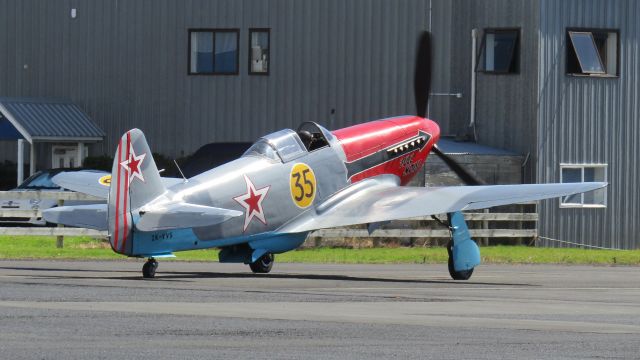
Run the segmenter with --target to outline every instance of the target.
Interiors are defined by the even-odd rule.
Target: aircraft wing
[[[107,199],[109,193],[111,177],[111,174],[106,172],[90,171],[76,171],[72,172],[63,172],[53,177],[52,181],[56,184],[66,189],[94,196],[103,199]],[[181,178],[171,178],[163,177],[161,179],[165,187],[168,188],[183,181]]]
[[[354,190],[346,189],[330,198],[320,205],[281,227],[277,232],[294,233],[334,227],[368,223],[373,223],[467,210],[479,209],[530,201],[560,197],[606,187],[607,183],[598,182],[582,183],[503,185],[476,186],[428,187],[401,187],[394,182],[383,179],[367,179],[353,186]]]

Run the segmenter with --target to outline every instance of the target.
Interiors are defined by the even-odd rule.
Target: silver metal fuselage
[[[246,216],[237,217],[216,225],[198,228],[149,232],[134,232],[134,244],[133,255],[165,253],[183,250],[228,246],[277,236],[277,229],[306,211],[314,211],[314,204],[321,203],[335,193],[349,185],[342,149],[338,143],[332,139],[329,146],[314,151],[302,153],[299,157],[284,162],[260,156],[245,156],[196,176],[183,183],[170,187],[165,195],[154,204],[160,207],[162,203],[183,201],[192,204],[247,211],[235,198],[248,193],[246,177],[256,189],[268,188],[261,205],[265,223],[254,217],[245,226]],[[299,164],[306,164],[315,174],[315,195],[312,203],[303,208],[294,202],[290,180],[293,167]]]
[[[163,209],[179,209],[183,204],[206,207],[239,214],[222,221],[194,227],[187,225],[166,230],[150,231],[133,231],[132,250],[126,254],[132,256],[158,256],[184,250],[218,247],[222,248],[246,243],[254,251],[252,258],[264,253],[278,253],[292,250],[302,244],[309,230],[291,231],[291,224],[309,221],[346,196],[357,196],[357,182],[374,177],[388,177],[397,185],[407,184],[422,167],[432,146],[439,139],[439,127],[430,120],[413,116],[402,116],[361,124],[331,132],[316,124],[304,123],[298,131],[287,129],[263,136],[240,158],[196,176],[182,183],[169,187],[164,193],[132,213],[131,223],[135,225],[146,212],[161,213]],[[162,228],[163,220],[161,215],[151,223],[147,222],[144,228]],[[136,194],[156,189],[161,185],[147,187],[134,183]],[[190,219],[195,223],[199,219]]]

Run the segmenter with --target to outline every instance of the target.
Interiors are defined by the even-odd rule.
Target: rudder
[[[166,190],[162,182],[156,165],[143,133],[138,129],[132,129],[124,134],[121,138],[117,148],[112,169],[112,176],[108,204],[109,222],[108,220],[110,242],[114,251],[127,255],[132,255],[133,244],[133,220],[132,213],[143,205],[163,194]]]

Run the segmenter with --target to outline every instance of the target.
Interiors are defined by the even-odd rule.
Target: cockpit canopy
[[[314,122],[303,122],[298,128],[297,132],[308,151],[314,151],[325,147],[330,145],[330,142],[334,140],[334,137],[331,132]]]
[[[290,129],[284,129],[262,137],[251,146],[242,156],[256,156],[265,157],[272,160],[286,162],[290,161],[310,152],[329,146],[329,141],[333,140],[333,136],[329,131],[314,123],[310,122],[304,122],[299,128],[297,132]]]
[[[266,158],[277,161],[281,161],[275,150],[267,140],[263,139],[260,139],[254,143],[250,148],[246,150],[242,156],[258,156]]]

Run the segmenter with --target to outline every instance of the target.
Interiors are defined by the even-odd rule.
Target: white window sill
[[[596,204],[560,204],[560,208],[582,208],[593,209],[604,208],[608,207],[606,205]]]
[[[582,78],[610,78],[614,79],[619,78],[619,75],[607,74],[598,74],[578,73],[567,73],[566,75],[568,76]]]

